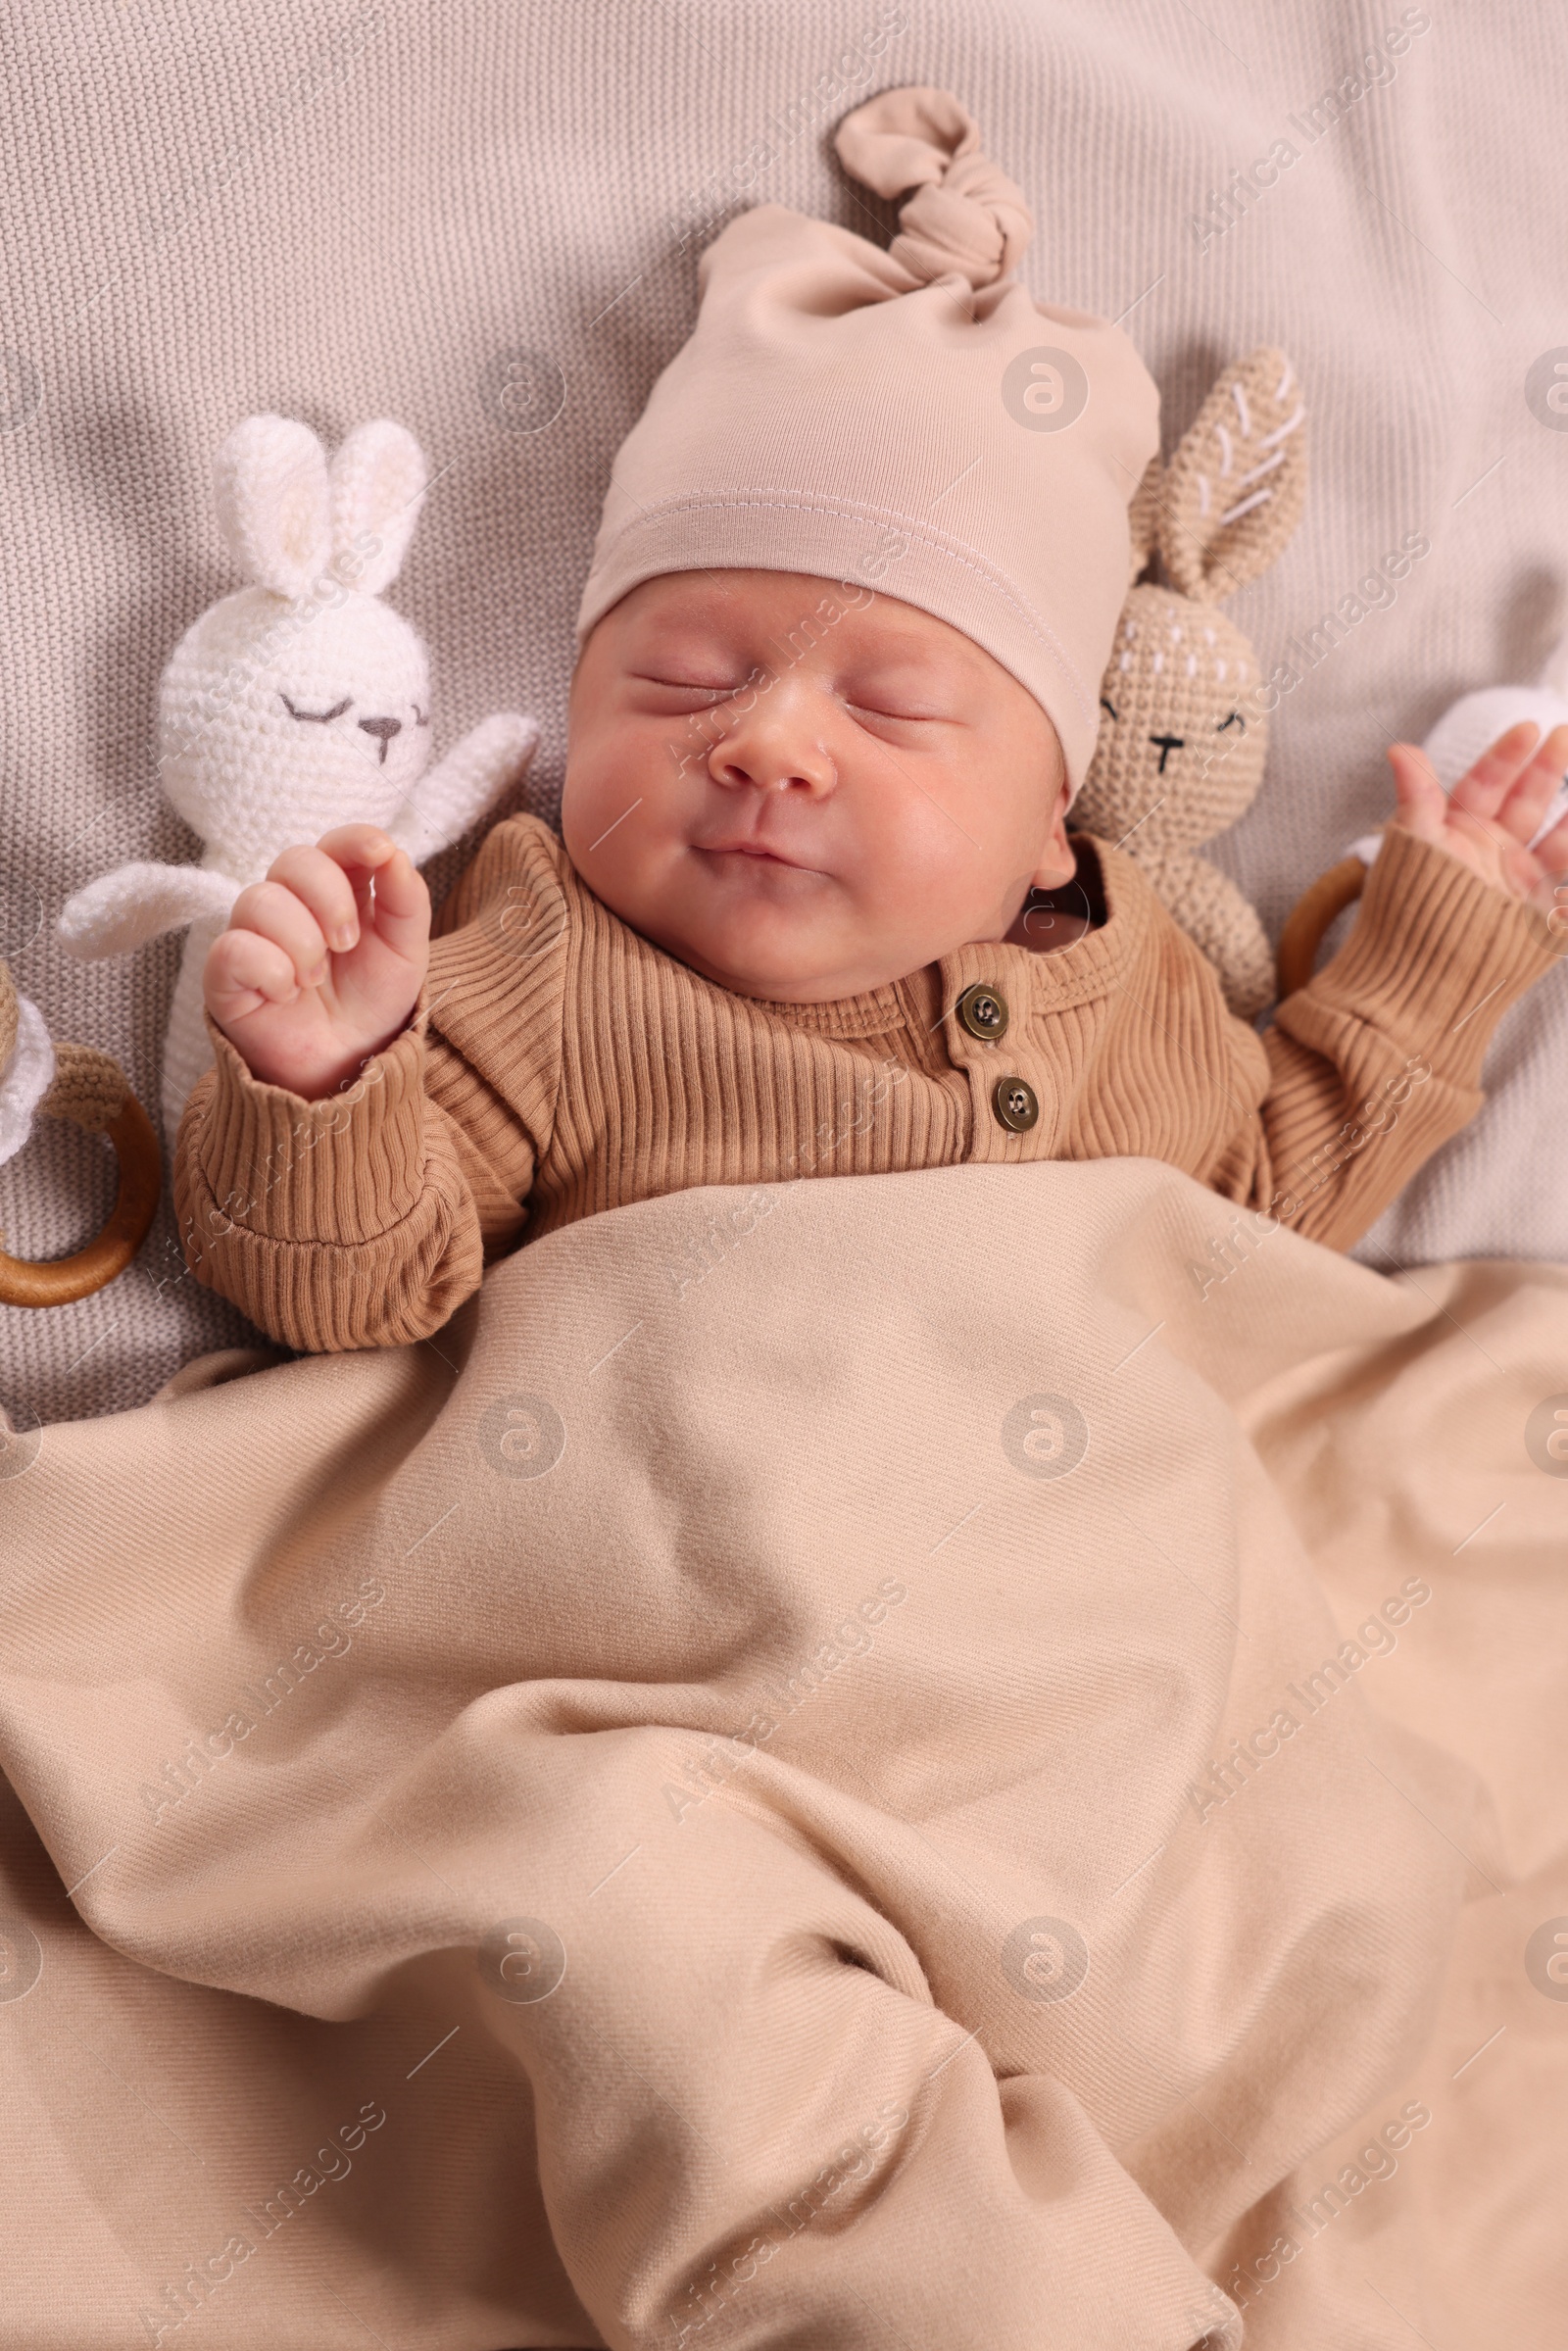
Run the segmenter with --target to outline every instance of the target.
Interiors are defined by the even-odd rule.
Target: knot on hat
[[[885,91],[844,118],[834,138],[841,162],[857,179],[891,201],[912,190],[901,207],[901,230],[887,250],[918,285],[957,272],[977,291],[1005,276],[1017,266],[1033,232],[1033,217],[1017,184],[981,151],[979,128],[965,108],[945,89],[914,86]]]

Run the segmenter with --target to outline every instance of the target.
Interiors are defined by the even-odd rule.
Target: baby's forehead
[[[630,625],[672,632],[685,628],[708,635],[738,636],[762,632],[785,638],[809,623],[838,632],[858,651],[926,660],[940,655],[979,675],[995,665],[984,650],[957,628],[919,608],[858,581],[771,569],[715,567],[656,574],[628,593],[619,609]]]

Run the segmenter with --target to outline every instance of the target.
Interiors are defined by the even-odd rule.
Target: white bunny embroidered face
[[[246,870],[289,842],[311,840],[352,816],[386,826],[425,767],[430,741],[428,664],[422,642],[407,621],[371,597],[346,590],[339,605],[289,604],[264,588],[250,587],[224,599],[198,619],[180,641],[162,680],[159,705],[160,776],[167,796],[225,869],[237,858]]]
[[[217,453],[217,513],[233,560],[251,583],[224,598],[187,628],[164,673],[159,698],[160,776],[166,795],[204,844],[199,863],[133,861],[82,883],[60,909],[57,933],[69,952],[87,960],[129,952],[171,929],[187,931],[165,1039],[162,1108],[171,1144],[189,1091],[211,1060],[201,987],[205,957],[244,886],[262,879],[280,851],[350,821],[369,821],[389,833],[418,865],[455,842],[521,779],[539,733],[535,718],[499,710],[472,727],[432,765],[427,654],[413,626],[379,599],[398,571],[420,510],[426,475],[418,445],[404,427],[383,418],[350,432],[331,461],[307,425],[270,415],[245,418]]]
[[[235,873],[261,871],[287,843],[312,839],[352,816],[386,826],[408,798],[429,758],[428,660],[417,632],[378,597],[400,566],[422,501],[426,470],[417,445],[403,427],[384,419],[361,426],[344,441],[330,466],[318,440],[305,425],[273,416],[246,419],[225,441],[217,460],[219,515],[231,553],[255,583],[217,603],[186,631],[163,675],[159,710],[160,777],[169,799],[207,845],[210,861]]]

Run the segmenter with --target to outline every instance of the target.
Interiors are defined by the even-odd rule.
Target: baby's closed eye
[[[889,696],[875,699],[850,700],[846,706],[852,710],[882,718],[911,723],[938,722],[950,716],[950,712],[930,707],[914,707],[901,698]]]
[[[632,672],[637,682],[697,700],[704,705],[730,698],[760,678],[760,671],[738,680],[725,682],[692,679],[675,679],[650,673]]]

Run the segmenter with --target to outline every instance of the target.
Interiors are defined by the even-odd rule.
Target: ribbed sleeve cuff
[[[1325,1008],[1344,1012],[1421,1053],[1436,1070],[1459,1083],[1475,1083],[1488,1042],[1501,1016],[1531,984],[1559,961],[1558,946],[1540,911],[1484,880],[1458,858],[1399,826],[1389,826],[1368,874],[1354,927],[1345,947],[1305,990]]]
[[[424,1176],[424,1037],[429,1007],[422,988],[408,1027],[367,1064],[354,1083],[319,1101],[307,1101],[286,1088],[256,1079],[227,1036],[204,1013],[216,1062],[215,1080],[188,1145],[212,1194],[214,1213],[260,1236],[294,1243],[326,1243],[351,1247],[373,1239],[406,1218],[421,1196]]]

